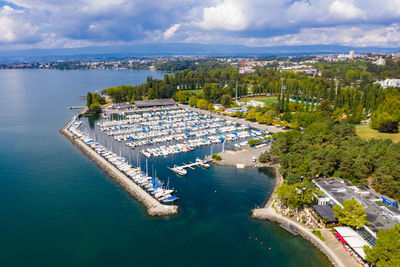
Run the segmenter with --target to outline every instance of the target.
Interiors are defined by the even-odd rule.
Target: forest
[[[344,121],[338,121],[319,113],[313,116],[304,112],[302,121],[305,127],[304,132],[292,130],[282,133],[275,134],[276,141],[272,145],[270,151],[261,155],[259,160],[263,162],[274,161],[279,161],[281,167],[280,171],[289,185],[300,182],[304,179],[309,179],[315,177],[338,177],[350,180],[354,185],[371,185],[379,192],[395,199],[400,199],[400,143],[393,143],[390,139],[365,141],[356,135],[354,126]]]

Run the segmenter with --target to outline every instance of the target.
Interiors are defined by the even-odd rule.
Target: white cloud
[[[214,6],[204,8],[202,20],[197,24],[202,28],[208,30],[222,30],[237,31],[246,29],[248,25],[247,19],[245,15],[245,6],[241,6],[240,1],[226,0]]]
[[[33,25],[28,21],[25,20],[24,15],[24,11],[20,10],[16,10],[6,5],[0,9],[0,43],[4,43],[29,42],[35,39],[35,35],[38,30],[38,27]]]
[[[179,24],[175,24],[173,25],[164,32],[163,36],[165,40],[169,39],[174,36],[177,30],[179,30],[179,29],[181,25]]]
[[[329,7],[329,11],[332,15],[337,16],[340,18],[347,19],[351,19],[364,18],[364,12],[352,3],[348,1],[335,0]]]
[[[291,45],[306,45],[329,44],[364,47],[367,46],[387,46],[396,47],[400,46],[400,24],[393,24],[388,26],[371,25],[365,26],[338,26],[332,27],[310,28],[301,29],[299,33],[293,34],[288,34],[267,38],[252,39],[251,42],[243,41],[247,44],[255,46],[268,46]]]

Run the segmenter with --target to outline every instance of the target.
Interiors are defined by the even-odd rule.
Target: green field
[[[366,140],[373,138],[378,139],[392,139],[392,141],[397,143],[398,142],[400,141],[400,133],[394,134],[385,133],[381,133],[376,130],[373,129],[368,126],[358,126],[357,125],[356,130],[357,135]]]
[[[194,90],[181,90],[184,92],[190,95],[192,94],[199,95],[202,91],[202,89],[198,89]]]
[[[277,97],[267,97],[263,96],[261,97],[244,98],[240,99],[240,100],[244,102],[247,102],[251,100],[255,100],[258,101],[263,102],[267,105],[265,106],[269,106],[273,103],[277,102]]]

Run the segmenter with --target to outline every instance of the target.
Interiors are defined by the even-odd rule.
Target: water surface
[[[148,163],[151,172],[156,170],[159,177],[170,181],[170,185],[178,191],[180,211],[179,216],[156,218],[147,216],[143,207],[57,131],[73,116],[73,111],[67,110],[66,106],[83,104],[78,98],[86,92],[121,84],[136,84],[144,82],[148,74],[159,79],[164,74],[147,71],[123,70],[67,71],[39,70],[2,70],[0,74],[0,229],[0,266],[261,266],[330,266],[325,257],[307,241],[291,235],[270,222],[254,220],[249,217],[251,208],[262,205],[271,192],[274,184],[274,175],[267,169],[248,168],[241,170],[229,167],[212,167],[208,170],[198,169],[189,172],[186,178],[179,178],[166,168],[172,164],[191,161],[210,152],[208,148],[167,158],[152,159]]]

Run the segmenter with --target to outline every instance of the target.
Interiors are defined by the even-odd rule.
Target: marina
[[[85,145],[114,167],[132,183],[141,188],[140,194],[136,193],[132,194],[139,199],[150,199],[143,201],[148,208],[152,210],[152,215],[160,215],[153,210],[156,205],[162,215],[176,213],[175,208],[171,209],[167,208],[164,204],[172,204],[179,199],[175,192],[165,180],[157,177],[155,167],[158,163],[151,161],[151,175],[149,175],[149,168],[147,160],[154,158],[170,158],[177,154],[191,152],[202,147],[211,147],[204,160],[197,156],[187,164],[179,165],[175,163],[166,167],[180,177],[188,175],[188,169],[193,170],[196,166],[205,169],[210,168],[211,159],[206,158],[215,152],[224,151],[225,147],[236,150],[246,145],[249,139],[264,139],[269,133],[229,120],[174,106],[158,107],[149,107],[146,101],[142,101],[144,110],[133,108],[123,105],[124,111],[119,110],[119,113],[107,114],[105,111],[97,122],[91,126],[78,119],[79,116],[75,116],[70,125],[65,130],[72,134],[76,140],[82,141]],[[141,166],[141,162],[146,162],[145,167]],[[117,110],[120,106],[114,106]],[[136,163],[132,161],[136,158]],[[153,203],[149,205],[145,203]]]
[[[148,215],[157,216],[172,215],[177,213],[178,207],[174,205],[164,205],[168,203],[172,203],[178,199],[174,194],[174,189],[169,189],[169,181],[167,185],[156,177],[152,177],[148,175],[148,168],[145,173],[140,167],[134,168],[126,159],[107,149],[88,136],[79,129],[83,122],[78,120],[76,116],[60,130],[61,132],[80,148],[86,154],[108,173],[132,195],[140,201],[146,206]]]
[[[240,139],[257,138],[261,138],[264,134],[261,130],[253,129],[248,126],[231,121],[204,114],[197,111],[191,111],[184,109],[172,109],[168,108],[162,109],[158,108],[155,112],[144,112],[136,111],[126,114],[121,112],[122,119],[112,119],[111,115],[107,119],[97,123],[98,128],[107,136],[111,136],[118,142],[125,142],[125,145],[133,149],[143,146],[153,146],[149,148],[141,149],[140,153],[148,158],[192,151],[196,148],[202,146],[206,146],[218,143],[232,142]]]

